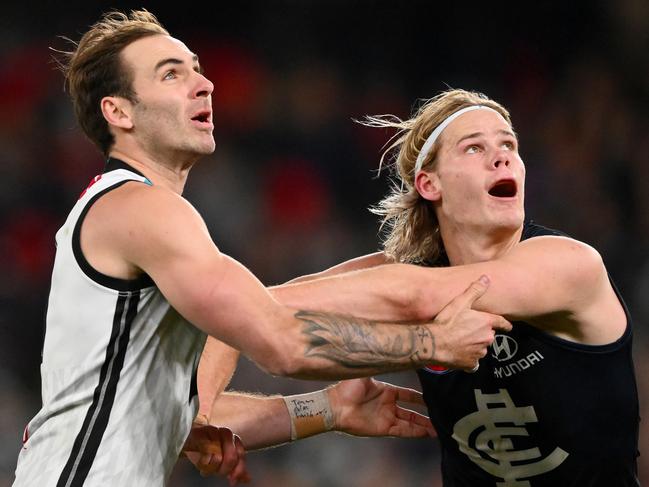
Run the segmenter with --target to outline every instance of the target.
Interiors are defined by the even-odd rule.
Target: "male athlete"
[[[581,242],[524,220],[525,168],[518,151],[518,140],[506,109],[482,94],[453,89],[430,100],[409,120],[395,122],[393,118],[369,117],[368,125],[397,128],[400,132],[389,150],[396,151],[395,168],[403,184],[376,207],[389,228],[383,252],[357,259],[273,290],[275,297],[286,304],[299,307],[304,301],[334,313],[354,301],[370,307],[381,300],[369,283],[379,279],[389,282],[412,307],[411,319],[436,314],[450,297],[479,275],[488,274],[492,282],[487,292],[475,302],[476,309],[503,315],[514,323],[511,333],[499,333],[476,373],[470,374],[450,368],[430,366],[418,370],[430,416],[441,441],[444,486],[461,487],[528,487],[637,486],[638,399],[631,352],[632,336],[631,319],[596,250]],[[349,302],[328,300],[324,285],[328,283],[331,291],[357,290]],[[365,282],[366,295],[358,295]],[[417,268],[402,263],[423,264]]]
[[[16,472],[16,486],[159,486],[165,482],[187,438],[197,409],[195,373],[207,333],[242,351],[269,373],[302,378],[345,378],[419,367],[429,363],[472,369],[493,340],[494,330],[512,328],[502,317],[471,310],[471,303],[483,293],[488,283],[477,281],[463,289],[431,323],[395,324],[356,318],[351,315],[309,311],[310,305],[295,310],[279,304],[245,267],[219,252],[198,213],[181,195],[189,170],[200,157],[214,151],[211,99],[213,84],[202,75],[197,56],[165,30],[149,12],[139,11],[128,16],[118,13],[107,14],[85,34],[65,65],[66,79],[80,126],[107,158],[106,170],[85,190],[57,234],[57,250],[50,293],[42,365],[42,408],[26,429]],[[290,410],[291,436],[296,438],[334,427],[336,419],[324,392],[317,400],[296,399],[301,407]],[[387,320],[403,319],[388,287],[383,286]],[[375,396],[366,397],[355,395],[355,404],[370,404]],[[392,391],[392,406],[396,406],[395,390],[385,386],[380,391]],[[218,354],[210,365],[218,367]],[[197,443],[191,436],[189,450]],[[355,306],[343,306],[346,314]]]

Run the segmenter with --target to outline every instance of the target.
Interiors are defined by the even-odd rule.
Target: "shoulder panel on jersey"
[[[126,170],[135,174],[145,179],[144,183],[151,186],[154,184],[147,177],[138,170],[123,161],[122,160],[110,157],[107,161],[104,169],[104,173],[120,169]]]
[[[521,241],[524,240],[535,237],[548,235],[549,236],[557,236],[570,237],[569,235],[561,231],[545,227],[536,223],[532,220],[528,220],[530,221],[525,221],[522,235],[521,236]]]
[[[72,247],[75,258],[82,271],[91,279],[99,284],[112,289],[120,291],[133,291],[153,286],[155,285],[152,279],[146,274],[132,280],[116,278],[102,273],[92,267],[83,254],[80,243],[80,236],[81,226],[89,210],[98,199],[110,191],[115,189],[130,181],[141,182],[138,180],[123,180],[99,192],[91,198],[81,212],[74,228],[72,239]]]

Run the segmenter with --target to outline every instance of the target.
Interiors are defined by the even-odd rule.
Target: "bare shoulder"
[[[103,196],[89,210],[82,232],[82,245],[89,261],[98,267],[113,271],[120,275],[135,275],[148,268],[150,260],[159,260],[180,252],[189,253],[201,246],[206,249],[213,246],[203,219],[191,204],[181,196],[163,187],[146,185],[138,182],[128,182]]]
[[[544,235],[527,239],[519,243],[516,247],[526,248],[541,249],[558,252],[559,253],[569,252],[584,253],[594,255],[599,255],[597,251],[591,246],[585,243],[570,237],[551,235]]]
[[[600,345],[610,343],[621,337],[626,328],[626,315],[619,299],[611,283],[600,253],[590,245],[571,238],[558,236],[539,236],[522,242],[511,252],[523,258],[534,259],[538,262],[537,275],[541,275],[545,284],[545,293],[554,294],[553,299],[564,301],[564,307],[569,313],[565,315],[560,313],[556,321],[560,325],[554,331],[558,336],[586,344]],[[547,322],[550,318],[546,316],[542,319]]]
[[[516,260],[521,259],[532,259],[550,271],[558,272],[565,278],[579,282],[588,281],[598,276],[605,275],[606,273],[601,255],[595,248],[583,242],[568,237],[558,236],[540,236],[525,240],[516,245],[511,253],[511,258]]]
[[[204,226],[203,220],[191,204],[180,195],[160,186],[151,186],[137,182],[129,182],[110,192],[96,202],[91,210],[104,224],[109,226],[111,231],[120,232],[124,230],[132,236],[135,229],[149,230],[182,227],[189,224]]]
[[[153,214],[157,214],[164,210],[176,212],[197,212],[188,201],[180,195],[168,189],[161,186],[153,186],[135,181],[130,181],[110,192],[99,200],[95,205],[99,207],[104,206],[108,207],[109,211],[118,210],[122,212],[127,212],[137,218],[137,214],[142,214],[149,217]]]

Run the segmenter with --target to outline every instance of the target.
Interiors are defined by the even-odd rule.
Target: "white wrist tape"
[[[334,424],[334,420],[328,396],[325,390],[310,393],[283,397],[291,419],[291,441],[302,438],[333,429]]]

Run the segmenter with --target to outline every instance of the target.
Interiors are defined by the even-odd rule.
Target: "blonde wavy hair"
[[[389,140],[380,160],[379,172],[387,160],[393,174],[391,192],[375,206],[370,208],[372,212],[382,217],[381,229],[384,233],[383,242],[384,252],[391,258],[398,262],[435,265],[444,249],[440,234],[438,221],[432,204],[420,196],[414,184],[415,175],[414,170],[418,154],[431,132],[449,116],[460,109],[474,105],[484,105],[499,112],[511,126],[511,119],[509,113],[505,108],[482,93],[457,89],[453,89],[441,93],[430,99],[425,101],[410,119],[403,120],[393,115],[368,116],[360,122],[366,126],[398,129],[397,133]],[[437,157],[441,143],[441,137],[436,141],[422,166],[422,170],[430,171],[436,169]]]

